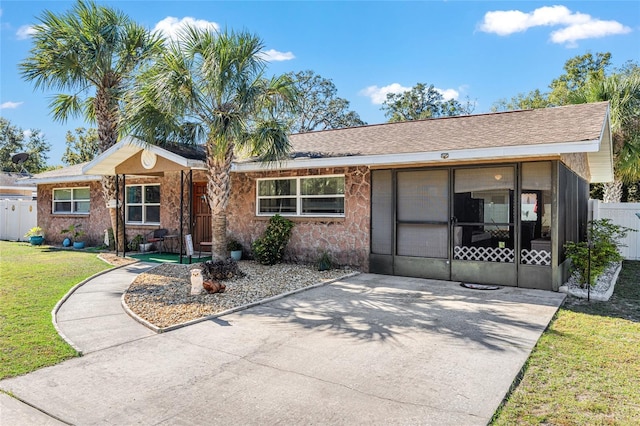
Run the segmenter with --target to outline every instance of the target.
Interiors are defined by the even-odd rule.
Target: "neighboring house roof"
[[[21,198],[25,196],[29,193],[29,196],[36,191],[36,187],[25,183],[25,178],[29,175],[21,173],[0,172],[0,198]]]
[[[278,164],[277,168],[299,168],[353,165],[386,165],[420,163],[545,156],[584,152],[588,153],[591,172],[593,181],[609,181],[613,177],[611,139],[608,124],[608,102],[600,102],[559,107],[451,117],[364,126],[291,135],[292,159]],[[235,171],[261,170],[269,166],[252,160],[236,163]]]

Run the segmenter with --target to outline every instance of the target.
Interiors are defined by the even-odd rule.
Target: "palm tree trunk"
[[[115,240],[115,246],[118,251],[124,251],[125,243],[125,237],[123,221],[120,221],[119,225],[117,225],[117,217],[119,213],[121,218],[123,217],[122,212],[123,206],[118,205],[118,207],[112,208],[108,208],[110,216],[113,233]],[[116,200],[116,191],[115,176],[103,176],[102,181],[103,197],[107,206],[110,200]],[[116,234],[116,228],[118,231]]]
[[[615,178],[613,182],[604,183],[603,188],[603,203],[617,203],[621,202],[623,189],[623,182]]]
[[[212,147],[208,143],[208,154],[207,159],[208,171],[207,194],[212,216],[212,257],[226,258],[228,254],[227,249],[226,226],[227,208],[230,195],[230,171],[233,158],[233,145],[229,143],[223,159],[219,159],[214,156]]]

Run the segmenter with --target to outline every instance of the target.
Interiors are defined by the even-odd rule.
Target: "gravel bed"
[[[271,266],[265,266],[253,261],[241,261],[237,264],[245,276],[224,280],[226,292],[191,296],[190,271],[199,265],[162,264],[137,276],[125,293],[124,300],[129,309],[141,318],[158,327],[165,328],[218,313],[267,298],[320,283],[336,279],[352,272],[347,269],[335,269],[327,271],[319,271],[310,265],[286,264],[279,264]]]

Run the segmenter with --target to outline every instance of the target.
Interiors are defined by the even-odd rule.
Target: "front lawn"
[[[59,337],[52,323],[51,312],[58,301],[75,285],[84,279],[98,272],[110,268],[108,264],[97,258],[96,254],[79,251],[58,250],[45,246],[32,246],[27,243],[0,241],[0,379],[22,374],[63,361],[78,354]]]
[[[621,425],[640,424],[640,261],[625,261],[614,294],[609,302],[588,302],[582,299],[569,298],[538,343],[528,361],[521,381],[494,418],[492,424],[499,425],[527,424],[578,425],[616,424]]]

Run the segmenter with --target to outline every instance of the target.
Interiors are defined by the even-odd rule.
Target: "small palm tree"
[[[581,88],[570,95],[570,103],[580,103],[604,101],[610,101],[610,119],[613,142],[614,168],[614,182],[604,184],[604,202],[620,202],[622,195],[622,189],[623,183],[634,183],[640,180],[640,68],[636,67],[626,74],[615,74],[602,78],[592,78]]]
[[[261,55],[264,45],[258,37],[246,32],[215,32],[185,26],[176,40],[168,42],[164,55],[142,75],[132,93],[131,107],[128,111],[133,123],[132,132],[138,137],[151,143],[161,140],[202,142],[206,143],[208,175],[207,193],[212,215],[212,254],[226,256],[226,227],[227,207],[230,195],[230,169],[235,155],[239,153],[258,156],[267,161],[279,159],[288,152],[289,144],[285,124],[277,119],[282,108],[293,108],[296,97],[292,82],[287,76],[264,78],[265,63]]]
[[[162,40],[131,20],[127,15],[108,7],[98,6],[91,1],[78,0],[72,9],[65,13],[57,14],[46,10],[39,19],[40,23],[34,27],[33,46],[28,57],[19,65],[23,78],[34,83],[37,88],[60,90],[68,93],[56,95],[50,104],[54,119],[64,123],[69,116],[82,116],[90,122],[97,122],[100,153],[116,144],[121,126],[123,95],[134,74],[144,62],[160,51]],[[107,176],[102,180],[105,202],[115,198],[115,180],[113,176]],[[117,211],[110,208],[112,225],[115,230]],[[123,236],[117,236],[118,245],[122,250],[124,242]]]

